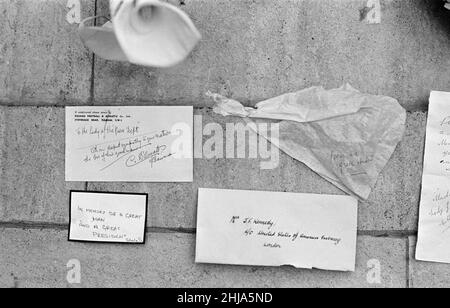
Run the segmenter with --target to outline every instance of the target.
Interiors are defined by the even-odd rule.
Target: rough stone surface
[[[66,183],[64,176],[64,154],[65,150],[64,115],[64,108],[10,107],[0,107],[2,117],[0,127],[0,132],[4,131],[3,137],[0,141],[2,150],[1,163],[2,176],[0,178],[1,195],[0,214],[0,222],[37,222],[58,223],[67,222],[69,193],[69,189],[84,189],[85,183]]]
[[[79,38],[77,32],[78,25],[68,23],[65,16],[69,10],[66,6],[67,1],[55,0],[20,0],[14,1],[0,0],[0,11],[2,15],[0,23],[0,103],[5,104],[49,105],[66,104],[81,104],[89,102],[92,65],[92,56],[84,47]],[[82,0],[82,18],[93,15],[94,9],[94,1],[88,0]]]
[[[363,225],[369,230],[382,230],[413,231],[417,231],[418,214],[420,195],[425,137],[427,114],[422,112],[408,113],[405,134],[395,152],[378,178],[378,181],[368,200],[362,203],[360,209],[364,218]]]
[[[186,62],[172,69],[151,69],[96,59],[95,72],[95,104],[186,104],[198,106],[210,106],[210,102],[203,95],[208,90],[224,93],[249,105],[289,91],[296,91],[312,85],[322,85],[328,88],[336,87],[347,81],[363,92],[388,95],[397,99],[409,110],[425,110],[430,90],[449,90],[450,78],[450,58],[448,54],[450,43],[450,14],[442,6],[442,1],[436,0],[409,1],[403,0],[382,0],[382,22],[378,25],[371,25],[360,21],[360,10],[366,6],[367,0],[283,0],[279,1],[265,0],[188,0],[180,7],[190,15],[202,34],[203,39]],[[99,12],[107,15],[106,0],[99,0]]]
[[[416,237],[410,237],[409,244],[410,249],[409,266],[409,286],[413,288],[450,288],[450,266],[447,264],[436,263],[419,261],[415,259],[416,241],[417,241]]]
[[[0,107],[0,184],[4,182],[4,177],[6,165],[5,164],[6,151],[5,144],[5,109],[4,107]],[[3,190],[1,190],[0,193],[0,217],[4,217],[5,212],[4,214],[5,209],[4,205],[6,201],[7,196]]]
[[[359,237],[358,244],[357,271],[352,273],[301,270],[290,267],[274,268],[194,264],[195,235],[175,233],[149,233],[146,246],[101,245],[74,243],[67,242],[67,231],[40,230],[0,229],[0,287],[67,287],[71,286],[92,287],[264,287],[406,287],[406,241],[402,239]],[[79,260],[81,265],[81,285],[70,285],[66,279],[68,271],[67,262],[74,259]],[[381,268],[381,280],[379,284],[366,279],[372,268],[368,260],[377,260]]]
[[[343,194],[339,189],[323,179],[301,163],[284,154],[281,154],[279,167],[272,170],[260,170],[261,159],[196,159],[194,165],[194,183],[181,184],[141,183],[89,183],[88,190],[142,192],[149,193],[149,225],[154,227],[173,228],[195,228],[196,223],[197,191],[199,187],[211,188],[262,190],[313,193]],[[423,148],[426,117],[424,112],[408,113],[407,131],[403,140],[397,148],[392,158],[379,177],[378,182],[373,192],[367,201],[359,203],[359,230],[397,231],[402,230],[416,230],[416,225],[421,177]],[[214,114],[209,110],[196,110],[197,115],[202,115],[204,128],[209,123],[217,123],[224,128],[229,121],[239,121],[232,118],[224,118]],[[204,135],[204,144],[211,137]]]

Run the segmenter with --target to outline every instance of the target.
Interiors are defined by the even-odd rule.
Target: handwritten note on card
[[[66,107],[66,181],[133,182],[193,182],[193,107]]]
[[[145,241],[145,234],[147,215],[147,194],[130,194],[108,193],[78,192],[72,190],[70,202],[70,219],[69,240],[74,241],[79,241],[115,243],[130,243],[143,244]]]
[[[426,135],[424,163],[420,207],[419,230],[416,254],[416,259],[426,261],[446,263],[450,263],[450,93],[442,92],[432,92],[430,97]]]
[[[318,269],[342,271],[354,271],[355,263],[357,228],[357,200],[349,196],[338,196],[269,192],[199,189],[197,234],[196,263],[272,266],[292,265],[299,268]]]

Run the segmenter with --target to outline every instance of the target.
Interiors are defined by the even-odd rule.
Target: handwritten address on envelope
[[[349,196],[339,196],[270,192],[199,189],[197,233],[196,263],[272,266],[292,265],[299,268],[318,269],[342,271],[355,271],[357,227],[357,200]]]
[[[122,243],[143,244],[145,241],[145,237],[147,214],[147,202],[148,196],[144,194],[102,193],[71,191],[70,199],[70,221],[69,240],[74,241],[102,242],[109,243]]]
[[[424,261],[450,263],[450,93],[436,91],[431,93],[429,104],[428,119],[426,133],[425,151],[421,198],[420,205],[418,238],[416,254],[416,259]]]
[[[193,182],[193,107],[66,107],[66,181],[133,182]]]

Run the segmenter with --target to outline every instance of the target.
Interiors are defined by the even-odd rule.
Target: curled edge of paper
[[[107,60],[118,61],[124,62],[128,60],[126,56],[123,52],[121,48],[114,32],[112,24],[107,17],[103,16],[95,16],[84,19],[80,24],[78,31],[81,39],[84,45],[90,50],[100,57]],[[100,27],[96,26],[86,26],[86,23],[90,21],[100,19],[100,17],[109,21]]]
[[[173,5],[159,0],[110,0],[112,19],[116,36],[124,52],[131,63],[147,66],[158,67],[169,67],[177,64],[186,59],[201,39],[201,35],[190,18],[184,11]],[[149,13],[150,17],[146,18],[143,13],[144,9]]]
[[[80,23],[79,32],[81,39],[86,47],[100,57],[107,60],[126,62],[147,67],[170,67],[178,64],[186,59],[201,39],[201,35],[190,18],[185,12],[171,4],[156,0],[110,0],[110,6],[112,19],[102,26],[88,27],[84,25],[88,21],[104,17],[102,16],[89,17]],[[140,12],[145,8],[150,8],[151,18],[147,20],[143,19]]]

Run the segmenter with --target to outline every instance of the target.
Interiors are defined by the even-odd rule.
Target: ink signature
[[[173,155],[173,153],[165,154],[164,156],[163,152],[167,149],[167,145],[158,145],[155,150],[151,151],[143,150],[145,151],[140,151],[140,153],[135,154],[131,154],[127,159],[125,163],[126,167],[133,167],[147,161],[149,162],[152,168],[153,168],[154,164],[163,160]]]
[[[142,163],[146,161],[149,161],[152,167],[157,163],[174,155],[173,153],[163,155],[163,152],[167,149],[167,145],[158,145],[155,150],[150,151],[145,149],[154,144],[150,143],[142,145],[134,149],[130,149],[124,154],[120,156],[115,160],[100,170],[103,171],[113,166],[121,160],[125,159],[125,167],[133,167]]]

